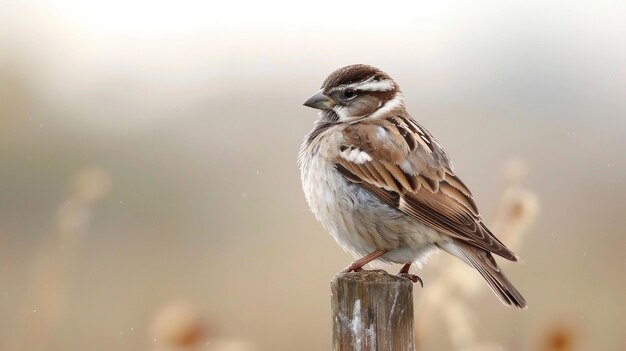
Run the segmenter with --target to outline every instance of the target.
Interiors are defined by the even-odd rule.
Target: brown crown
[[[372,66],[361,64],[356,64],[343,67],[336,70],[327,77],[322,86],[322,89],[327,90],[333,87],[363,81],[373,77],[376,79],[391,79],[387,74]]]

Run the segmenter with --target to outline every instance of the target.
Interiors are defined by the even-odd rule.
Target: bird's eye
[[[356,92],[354,89],[348,88],[343,91],[343,98],[348,100],[353,98],[356,96]]]

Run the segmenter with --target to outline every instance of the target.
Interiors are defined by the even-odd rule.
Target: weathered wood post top
[[[414,351],[414,335],[413,302],[412,293],[413,283],[407,279],[389,274],[381,270],[338,273],[331,282],[333,330],[333,351]]]

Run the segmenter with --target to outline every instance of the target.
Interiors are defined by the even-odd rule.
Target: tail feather
[[[527,306],[526,302],[521,294],[505,276],[497,264],[491,253],[479,248],[462,243],[457,242],[455,243],[446,245],[442,247],[445,250],[461,259],[476,269],[480,273],[497,296],[505,305],[513,305],[524,310]]]

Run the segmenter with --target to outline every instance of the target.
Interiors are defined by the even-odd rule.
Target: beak
[[[328,96],[323,93],[322,89],[305,101],[303,105],[309,107],[322,110],[328,110],[333,108],[336,104],[334,100]]]

